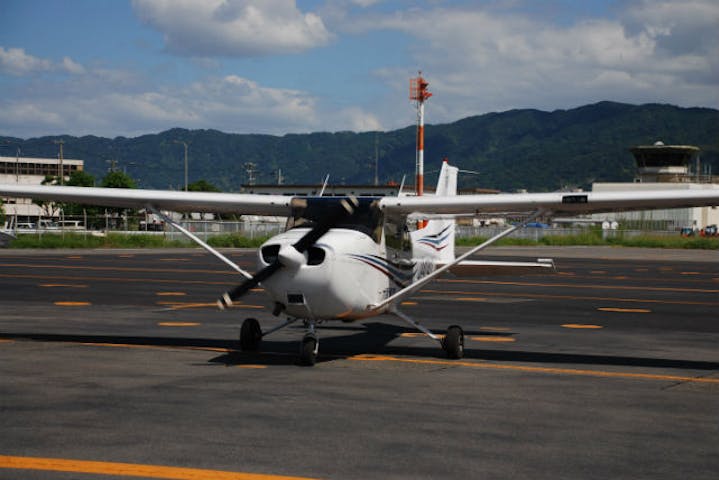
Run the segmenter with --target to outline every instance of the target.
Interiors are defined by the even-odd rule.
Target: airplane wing
[[[686,190],[667,189],[646,191],[631,190],[607,192],[502,194],[448,196],[444,197],[427,196],[415,197],[383,197],[380,202],[380,208],[389,213],[408,214],[412,213],[429,214],[467,214],[546,211],[555,214],[599,213],[603,212],[708,206],[719,206],[719,188],[706,184],[706,188]]]
[[[195,192],[131,189],[34,185],[0,185],[0,196],[28,198],[111,207],[130,208],[140,209],[150,207],[159,210],[179,212],[208,212],[282,216],[290,215],[292,197],[277,195],[241,194],[206,192]]]

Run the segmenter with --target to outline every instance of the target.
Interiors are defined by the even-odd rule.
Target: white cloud
[[[47,71],[52,69],[52,62],[35,57],[26,53],[24,49],[18,48],[10,48],[6,49],[0,46],[0,73],[6,73],[11,75],[20,76],[40,72]]]
[[[707,0],[665,1],[658,2],[640,1],[630,3],[617,19],[600,18],[578,21],[573,24],[557,24],[518,13],[477,8],[438,8],[420,11],[402,11],[389,14],[370,13],[341,19],[344,23],[336,25],[337,30],[362,35],[379,30],[399,32],[411,38],[411,66],[378,68],[375,73],[395,89],[406,90],[406,82],[396,82],[397,78],[404,80],[418,68],[423,70],[435,95],[428,107],[430,121],[449,121],[483,112],[525,107],[550,109],[571,107],[605,99],[635,103],[650,102],[665,102],[688,106],[697,105],[719,107],[719,2]],[[382,117],[389,118],[390,112],[384,111]]]
[[[294,0],[264,0],[260,2],[245,0],[207,0],[199,2],[192,0],[133,0],[132,4],[136,13],[144,22],[163,33],[166,48],[173,53],[190,56],[257,56],[273,54],[297,53],[328,43],[330,36],[321,17],[313,13],[303,13],[297,7]]]

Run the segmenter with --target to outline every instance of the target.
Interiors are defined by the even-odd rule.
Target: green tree
[[[188,184],[188,191],[205,192],[221,192],[221,190],[211,183],[203,179],[201,179]]]
[[[62,205],[58,203],[44,200],[32,199],[32,202],[40,207],[42,211],[41,215],[45,217],[53,217],[59,214],[61,209]],[[60,181],[58,176],[46,175],[40,185],[59,185]]]
[[[94,206],[88,206],[71,203],[65,203],[62,208],[66,216],[84,216],[84,214],[91,217],[100,214],[100,207]],[[93,175],[81,170],[73,171],[69,178],[64,184],[68,186],[85,187],[93,187],[95,184],[95,178]]]
[[[137,188],[137,185],[134,179],[128,175],[120,171],[110,171],[103,179],[101,185],[102,187],[111,188]]]

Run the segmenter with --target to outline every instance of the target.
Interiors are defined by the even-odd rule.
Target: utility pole
[[[59,145],[59,173],[60,185],[64,185],[64,179],[63,156],[63,148],[65,141],[62,139],[58,140],[54,140],[53,143]]]
[[[184,189],[186,193],[188,190],[188,143],[184,141],[174,140],[174,143],[183,144],[184,146]]]
[[[374,186],[378,186],[379,184],[378,173],[378,161],[379,157],[378,152],[378,134],[376,134],[375,137],[375,145],[374,178]]]
[[[244,166],[246,173],[248,177],[248,185],[252,186],[253,185],[255,184],[255,174],[257,170],[256,168],[257,166],[255,163],[251,162],[247,162],[242,166]]]

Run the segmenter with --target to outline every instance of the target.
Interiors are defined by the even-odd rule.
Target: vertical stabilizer
[[[410,233],[412,244],[412,255],[415,260],[431,260],[435,263],[449,263],[455,259],[454,247],[455,229],[455,219],[450,217],[429,220],[426,227]],[[442,164],[439,176],[435,196],[455,196],[457,192],[457,182],[458,168],[449,165],[446,160]]]

